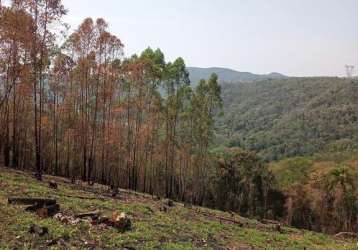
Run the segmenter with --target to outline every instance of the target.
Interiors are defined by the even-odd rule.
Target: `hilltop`
[[[279,73],[273,72],[274,73],[259,75],[261,74],[255,74],[248,72],[241,72],[234,70],[226,68],[215,67],[207,68],[191,67],[186,68],[189,72],[191,84],[195,85],[202,79],[208,79],[212,73],[216,73],[218,76],[220,82],[232,83],[241,82],[250,82],[263,80],[268,79],[282,79],[287,77]]]
[[[86,184],[70,184],[68,180],[59,177],[45,176],[45,182],[38,182],[29,173],[0,168],[0,231],[0,249],[22,248],[31,249],[38,249],[53,244],[52,249],[63,248],[84,249],[305,249],[351,249],[356,246],[354,242],[337,240],[327,235],[285,227],[277,231],[277,225],[264,224],[260,222],[241,217],[237,214],[232,214],[199,207],[189,207],[177,202],[165,212],[160,209],[164,201],[144,194],[121,190],[119,198],[112,198],[105,196],[106,187],[98,185],[90,186]],[[53,218],[41,219],[35,214],[24,212],[23,206],[9,205],[6,200],[11,196],[34,197],[42,196],[55,198],[61,206],[61,212],[68,215],[99,209],[105,214],[110,214],[114,211],[125,212],[129,215],[132,221],[132,230],[122,233],[114,229],[91,224],[87,221],[83,221],[78,224],[63,223]],[[44,236],[33,236],[27,231],[32,224],[48,227],[49,234]],[[58,190],[50,189],[47,183],[50,179],[56,181],[59,185]],[[53,239],[62,239],[57,242]]]

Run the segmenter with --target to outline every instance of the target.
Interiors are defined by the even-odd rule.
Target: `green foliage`
[[[299,157],[283,160],[270,164],[270,169],[274,174],[277,186],[286,196],[286,206],[285,217],[287,222],[293,226],[303,228],[326,232],[327,233],[335,233],[343,231],[352,231],[356,232],[358,230],[357,223],[358,216],[357,189],[358,182],[357,159],[355,155],[350,152],[342,153],[323,153],[309,157]]]
[[[280,188],[287,188],[298,183],[303,184],[307,183],[308,179],[308,175],[311,167],[313,163],[310,159],[303,157],[294,157],[296,158],[291,158],[283,160],[278,164],[271,168],[275,176],[275,179]]]
[[[214,134],[214,111],[222,106],[221,92],[221,88],[218,82],[218,78],[216,74],[212,74],[207,81],[201,80],[192,95],[191,102],[191,120],[193,125],[192,128],[192,134],[196,143],[197,149],[201,154],[206,154],[208,148],[212,141]]]
[[[343,231],[353,231],[357,230],[357,226],[358,206],[356,196],[356,187],[355,183],[358,175],[346,166],[342,165],[338,165],[338,166],[325,175],[323,179],[323,190],[324,194],[323,205],[323,220],[325,224],[332,227],[330,222],[334,220],[335,224],[334,227],[339,229]]]
[[[220,142],[232,147],[241,147],[258,152],[264,159],[269,161],[281,159],[285,157],[311,155],[318,152],[327,151],[334,151],[354,150],[358,144],[358,90],[358,82],[354,80],[338,78],[291,78],[279,80],[266,80],[261,82],[229,84],[223,84],[222,95],[224,103],[224,116],[218,123],[218,131]]]
[[[213,182],[215,185],[213,189],[213,196],[215,196],[215,206],[223,210],[236,211],[240,212],[240,214],[252,216],[262,216],[266,213],[267,207],[267,194],[271,188],[273,177],[264,163],[257,157],[255,153],[246,151],[236,148],[226,150],[219,156]]]
[[[335,169],[332,170],[326,175],[324,180],[325,184],[325,189],[329,192],[330,192],[339,185],[344,191],[351,191],[353,190],[355,186],[354,181],[356,176],[354,174],[347,166],[342,165],[338,165]]]

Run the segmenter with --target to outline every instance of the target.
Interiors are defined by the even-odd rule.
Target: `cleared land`
[[[135,249],[358,249],[357,241],[341,241],[327,235],[301,230],[283,227],[278,231],[276,226],[240,217],[239,215],[196,207],[186,207],[178,202],[163,211],[165,200],[158,200],[154,197],[121,189],[119,198],[108,197],[107,187],[98,185],[90,186],[84,183],[73,185],[68,180],[49,176],[45,176],[45,182],[37,182],[29,173],[19,172],[0,167],[0,249]],[[25,212],[23,206],[19,205],[8,204],[8,198],[13,196],[28,197],[43,197],[54,198],[61,206],[61,213],[71,215],[95,210],[99,210],[110,217],[113,212],[126,212],[132,219],[132,229],[123,233],[114,228],[101,225],[93,225],[84,219],[79,224],[64,223],[54,218],[41,219],[36,214]],[[49,228],[49,233],[42,237],[29,233],[29,229],[32,224]],[[49,188],[48,183],[52,179],[59,184],[57,190]]]

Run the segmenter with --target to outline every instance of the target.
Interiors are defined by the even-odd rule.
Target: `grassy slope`
[[[201,208],[187,208],[178,203],[166,213],[158,210],[163,201],[155,201],[149,196],[127,192],[123,193],[121,200],[106,198],[98,194],[105,188],[100,186],[90,187],[84,185],[80,188],[64,182],[66,180],[55,178],[60,184],[58,190],[52,190],[47,187],[46,182],[40,183],[36,181],[28,174],[0,168],[0,249],[38,249],[45,244],[45,240],[66,236],[70,237],[67,247],[72,246],[76,249],[82,249],[91,246],[97,249],[121,249],[125,247],[132,249],[281,249],[331,249],[357,249],[357,243],[348,241],[337,241],[326,235],[293,229],[285,228],[283,233],[274,232],[258,222],[246,219],[235,215],[235,219],[243,222],[246,226],[240,227],[236,224],[222,223],[217,219],[200,214],[196,211],[203,211],[220,216],[231,217],[227,213]],[[111,228],[102,228],[98,226],[92,226],[85,222],[75,226],[63,224],[52,218],[42,220],[33,214],[24,212],[21,206],[7,205],[8,196],[44,196],[56,198],[61,205],[62,212],[72,214],[97,209],[109,214],[113,211],[125,211],[132,217],[133,229],[126,233],[121,233]],[[28,227],[34,223],[48,227],[50,232],[48,236],[39,239],[28,234]],[[91,199],[72,198],[68,196],[81,196],[91,197]],[[48,176],[44,179],[54,178]]]

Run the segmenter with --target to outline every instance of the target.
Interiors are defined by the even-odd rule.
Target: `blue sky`
[[[74,29],[86,17],[103,17],[109,22],[111,32],[117,35],[126,46],[125,51],[126,55],[138,53],[147,47],[161,48],[170,61],[179,56],[183,57],[188,65],[202,67],[218,66],[227,67],[242,71],[250,71],[256,73],[266,73],[274,71],[296,76],[327,75],[344,75],[344,64],[351,64],[356,65],[358,73],[358,0],[101,0],[62,0],[70,13],[65,19]]]

